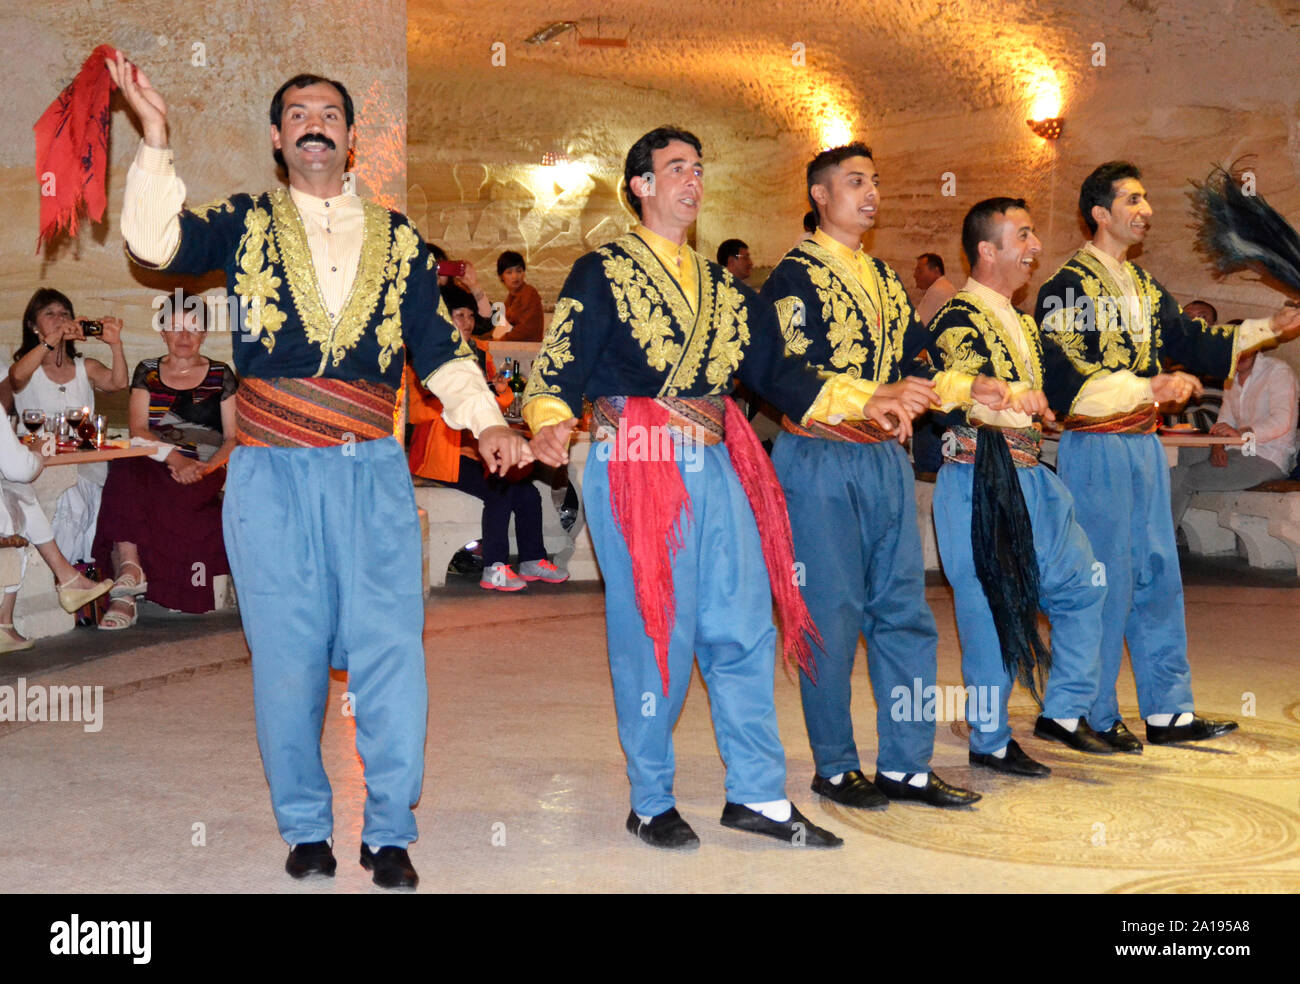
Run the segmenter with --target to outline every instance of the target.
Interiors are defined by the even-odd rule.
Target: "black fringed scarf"
[[[1300,237],[1289,223],[1269,205],[1261,195],[1248,193],[1242,185],[1243,174],[1234,163],[1232,171],[1217,165],[1203,183],[1192,182],[1194,189],[1190,194],[1198,230],[1198,243],[1215,261],[1220,273],[1228,273],[1251,267],[1262,268],[1292,290],[1300,291]]]
[[[1051,665],[1051,653],[1038,632],[1039,580],[1030,518],[1005,436],[997,428],[979,427],[975,455],[972,506],[972,546],[976,575],[984,591],[998,635],[1004,668],[1027,689],[1041,709],[1042,695]]]

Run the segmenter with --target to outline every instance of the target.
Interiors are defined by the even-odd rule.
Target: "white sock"
[[[1193,712],[1182,712],[1177,715],[1177,721],[1174,714],[1157,714],[1149,715],[1146,720],[1148,724],[1163,727],[1172,725],[1175,726],[1183,726],[1190,723],[1194,717]]]
[[[838,786],[842,781],[845,773],[839,773],[834,776],[830,777],[828,781],[833,785]]]
[[[779,823],[788,822],[792,815],[792,808],[789,799],[748,803],[742,804],[750,809],[760,813],[767,818]]]
[[[1003,746],[1002,748],[990,754],[994,757],[1000,759],[1004,759],[1007,754],[1007,750],[1008,746]]]
[[[923,788],[928,784],[929,772],[922,773],[914,774],[908,782],[909,785],[919,788]],[[886,771],[881,770],[881,775],[896,782],[900,782],[904,780],[907,774],[902,772]]]
[[[642,815],[638,813],[637,816],[642,825],[647,824],[654,818],[650,817],[652,816]]]
[[[1052,720],[1066,730],[1072,733],[1077,731],[1079,718],[1064,719],[1054,718]]]

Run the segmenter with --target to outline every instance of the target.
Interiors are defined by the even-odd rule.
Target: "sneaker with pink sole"
[[[479,583],[481,588],[511,592],[525,589],[527,585],[525,579],[516,574],[508,564],[502,562],[498,562],[485,568]]]
[[[543,559],[523,562],[519,564],[519,574],[526,581],[540,580],[547,583],[562,583],[570,577],[568,570],[557,566],[544,558]]]

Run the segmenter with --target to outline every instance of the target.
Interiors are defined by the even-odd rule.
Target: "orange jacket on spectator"
[[[457,480],[462,459],[468,457],[478,463],[476,440],[469,433],[451,428],[443,421],[441,402],[420,384],[408,361],[405,372],[405,381],[409,396],[409,421],[414,427],[408,451],[409,468],[412,474],[439,481],[453,482]],[[513,394],[508,391],[504,394],[496,394],[497,400],[503,411],[513,402]],[[486,357],[486,372],[489,382],[496,374],[494,363],[489,353]],[[486,352],[486,347],[478,343]]]

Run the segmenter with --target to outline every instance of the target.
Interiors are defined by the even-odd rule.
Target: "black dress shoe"
[[[414,889],[418,883],[418,877],[405,848],[393,846],[384,846],[374,853],[364,842],[361,847],[360,862],[364,869],[373,871],[373,880],[375,884],[387,889]]]
[[[1049,767],[1030,758],[1013,739],[1008,742],[1005,756],[1000,758],[992,754],[969,752],[969,764],[990,768],[1004,774],[1038,778],[1050,776],[1051,772]]]
[[[885,809],[888,805],[888,798],[856,769],[843,774],[841,781],[838,785],[816,773],[811,785],[812,791],[841,805],[861,809]]]
[[[1033,733],[1037,737],[1060,742],[1076,750],[1093,754],[1113,754],[1116,750],[1111,745],[1099,738],[1083,717],[1079,718],[1076,730],[1071,732],[1050,718],[1040,715],[1037,719]]]
[[[791,803],[791,816],[788,821],[780,822],[772,820],[760,813],[741,804],[726,802],[720,822],[725,827],[769,836],[797,846],[823,848],[840,847],[843,843],[842,839],[828,831],[811,823]]]
[[[309,875],[316,874],[333,877],[336,869],[336,860],[327,841],[296,844],[291,850],[285,863],[285,871],[296,879],[301,879]]]
[[[641,821],[635,811],[630,812],[626,824],[627,829],[646,843],[659,848],[674,850],[688,850],[697,849],[700,843],[698,837],[690,826],[679,814],[674,807],[654,817],[646,824]]]
[[[930,771],[927,785],[919,787],[910,784],[911,774],[907,775],[903,781],[894,780],[877,771],[874,781],[877,788],[890,799],[905,800],[915,800],[939,807],[962,807],[971,805],[982,798],[981,794],[952,786]]]
[[[1118,720],[1110,729],[1103,731],[1094,731],[1095,735],[1118,752],[1134,754],[1141,754],[1143,749],[1142,743],[1127,728],[1122,720]]]
[[[1238,722],[1227,720],[1214,720],[1204,719],[1194,716],[1190,723],[1180,726],[1158,726],[1147,723],[1146,728],[1147,741],[1153,744],[1168,744],[1204,740],[1220,736],[1238,729]]]

